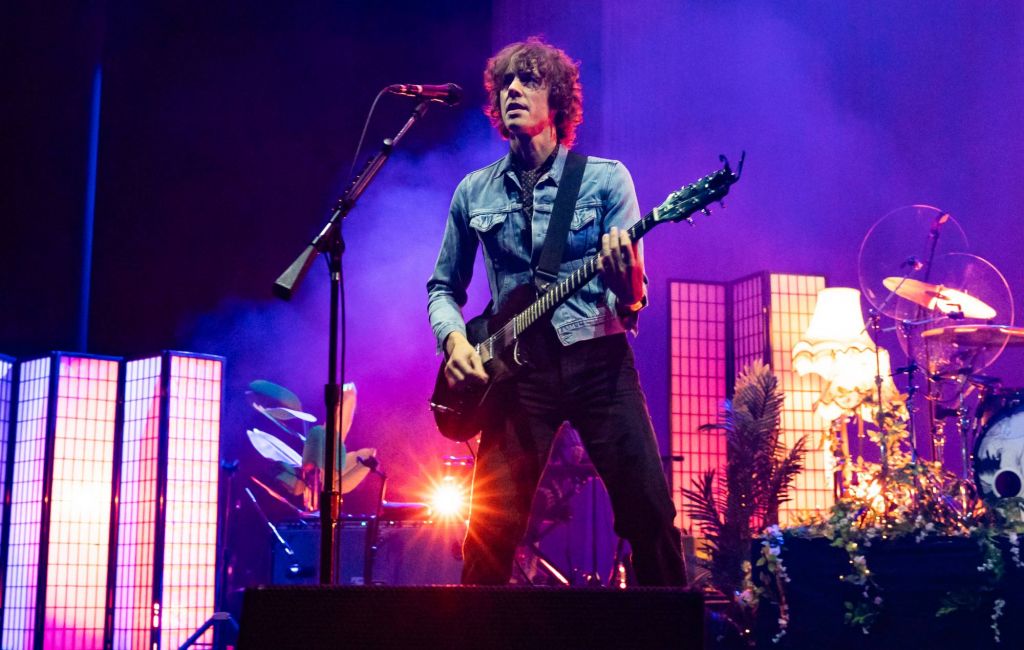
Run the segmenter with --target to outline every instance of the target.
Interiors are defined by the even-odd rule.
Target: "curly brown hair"
[[[576,129],[582,121],[582,89],[579,79],[579,64],[573,61],[564,51],[545,42],[539,36],[531,36],[526,41],[513,43],[505,47],[488,60],[484,73],[484,86],[490,98],[483,111],[505,139],[511,136],[501,118],[500,95],[507,72],[537,71],[549,92],[548,101],[549,107],[555,114],[555,123],[558,141],[569,148],[575,141]]]

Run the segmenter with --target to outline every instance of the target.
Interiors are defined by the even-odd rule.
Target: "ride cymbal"
[[[885,288],[902,298],[930,310],[939,312],[945,315],[960,314],[965,318],[988,320],[997,316],[996,310],[981,300],[962,291],[913,279],[896,276],[889,276],[882,281]]]

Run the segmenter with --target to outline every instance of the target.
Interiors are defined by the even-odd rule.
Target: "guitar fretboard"
[[[543,316],[566,300],[570,296],[589,282],[595,277],[598,271],[599,255],[594,255],[586,260],[583,265],[568,276],[554,285],[548,287],[540,297],[527,308],[513,318],[513,336],[517,336]],[[655,211],[651,211],[641,220],[627,230],[631,240],[636,241],[643,237],[656,223],[654,219]]]
[[[739,179],[739,174],[733,174],[725,158],[721,156],[723,168],[674,193],[660,206],[650,212],[627,231],[633,241],[639,240],[656,225],[664,221],[689,220],[689,215],[704,208],[713,201],[719,200],[727,194],[730,186]],[[485,341],[480,347],[487,350],[487,358],[493,358],[513,344],[520,334],[594,278],[598,271],[599,254],[586,259],[583,265],[564,279],[551,286],[527,308],[518,314]],[[741,156],[739,169],[742,170],[743,160]]]

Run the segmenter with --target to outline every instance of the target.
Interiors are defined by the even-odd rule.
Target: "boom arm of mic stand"
[[[336,240],[340,223],[347,215],[389,157],[391,153],[410,128],[427,112],[429,101],[422,101],[416,107],[399,132],[392,138],[385,139],[379,152],[369,160],[337,202],[328,221],[310,244],[277,279],[273,286],[273,294],[284,300],[290,300],[301,283],[319,253],[331,252],[332,242]]]

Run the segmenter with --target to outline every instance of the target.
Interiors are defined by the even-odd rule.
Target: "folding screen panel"
[[[20,367],[11,483],[7,577],[4,587],[4,624],[2,645],[5,649],[40,648],[85,649],[103,647],[112,492],[118,392],[119,359],[78,354],[54,353],[48,357],[23,362]]]
[[[682,460],[672,464],[673,495],[677,511],[677,524],[688,534],[702,536],[685,512],[681,488],[693,489],[693,482],[713,468],[718,476],[725,463],[725,442],[721,432],[716,430],[700,431],[701,425],[716,422],[727,390],[726,381],[728,373],[725,285],[712,283],[671,281],[669,290],[671,315],[670,414],[672,456],[682,456]]]
[[[783,440],[790,449],[801,436],[806,436],[806,453],[803,471],[796,477],[789,502],[780,509],[780,519],[783,524],[793,524],[806,515],[823,511],[830,507],[834,501],[830,450],[825,443],[821,424],[813,417],[813,406],[822,389],[820,376],[814,375],[799,376],[792,368],[792,350],[810,323],[818,292],[825,288],[825,277],[772,273],[769,278],[770,302],[770,334],[771,365],[785,395],[781,419]]]
[[[223,385],[223,358],[176,352],[166,352],[160,356],[126,363],[124,434],[119,481],[120,505],[117,532],[117,560],[113,636],[113,648],[177,648],[214,612],[217,577],[217,551],[219,446]],[[212,642],[213,631],[209,631],[198,641],[205,644]]]
[[[9,544],[9,529],[7,524],[10,514],[10,503],[7,497],[11,489],[9,469],[13,460],[8,454],[14,450],[9,444],[12,437],[13,415],[12,411],[15,397],[18,367],[15,359],[0,354],[0,598],[6,583],[7,551]],[[0,630],[3,630],[3,607],[0,607]]]

